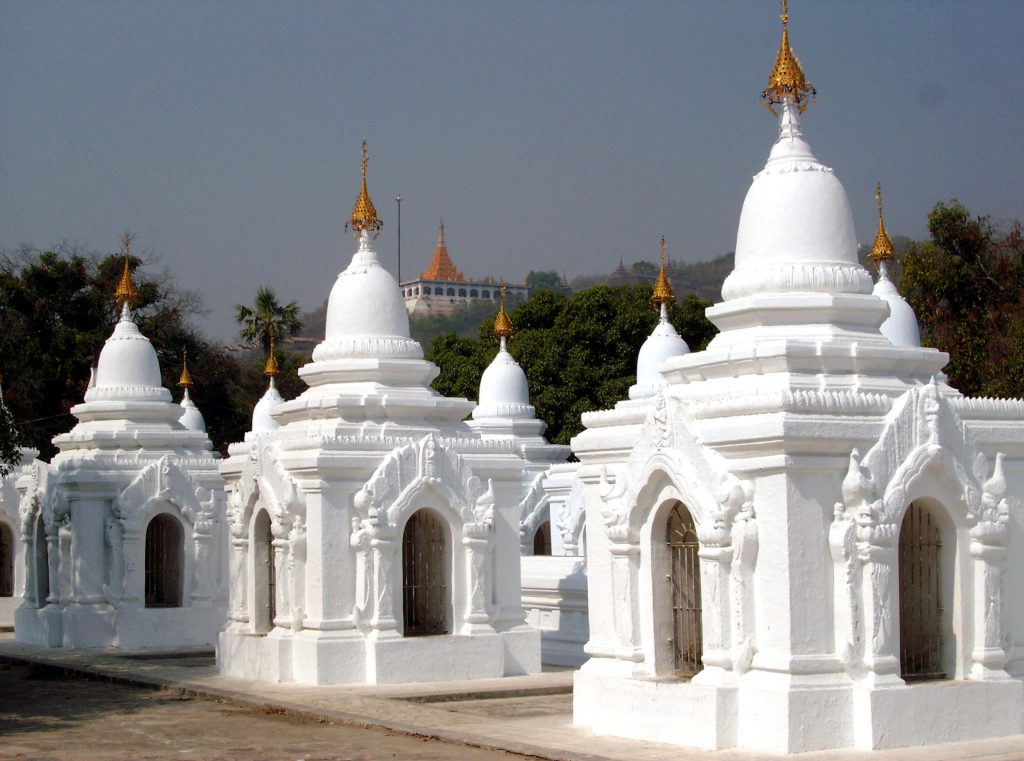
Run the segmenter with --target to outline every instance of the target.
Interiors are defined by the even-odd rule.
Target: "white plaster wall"
[[[578,667],[587,659],[583,648],[589,637],[586,559],[577,557],[539,556],[522,556],[521,561],[521,578],[523,605],[527,615],[527,624],[541,632],[541,659],[544,664]]]

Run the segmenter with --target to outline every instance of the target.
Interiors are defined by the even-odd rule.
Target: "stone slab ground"
[[[0,662],[13,667],[0,676],[21,681],[22,693],[0,688],[0,758],[265,758],[314,759],[337,758],[456,759],[499,758],[498,752],[563,761],[653,761],[667,758],[698,761],[749,761],[771,757],[742,750],[704,752],[651,743],[598,737],[571,724],[572,671],[559,671],[524,677],[381,687],[313,687],[262,683],[219,676],[209,649],[148,654],[107,651],[53,651],[21,645],[0,634]],[[832,751],[797,755],[801,761],[1021,761],[1024,757],[1024,736],[882,752]],[[82,702],[64,694],[108,695],[115,707],[92,712],[77,708]],[[54,715],[31,707],[55,675],[62,687],[46,699]],[[30,667],[46,679],[23,679]],[[107,748],[112,736],[125,744]],[[90,677],[91,682],[77,681],[74,676]]]

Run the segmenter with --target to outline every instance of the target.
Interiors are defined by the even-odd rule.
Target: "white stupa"
[[[665,238],[661,238],[661,264],[652,297],[652,303],[659,312],[659,321],[655,329],[641,347],[638,357],[636,375],[637,381],[629,390],[629,396],[631,400],[648,399],[654,396],[667,386],[667,381],[660,371],[662,364],[669,358],[689,353],[689,347],[668,320],[668,306],[675,301],[665,268]]]
[[[78,425],[53,439],[59,450],[50,464],[37,463],[18,480],[27,572],[24,601],[16,614],[16,639],[43,646],[144,648],[212,644],[226,616],[224,493],[211,445],[204,431],[187,429],[178,421],[184,413],[162,385],[156,353],[133,319],[129,303],[137,296],[129,273],[129,236],[125,237],[125,268],[116,293],[122,317],[101,352],[85,402],[72,408]]]
[[[880,326],[880,332],[896,346],[920,347],[920,335],[918,322],[912,308],[899,292],[888,273],[888,264],[893,258],[895,253],[894,248],[885,228],[882,213],[881,186],[876,187],[876,199],[878,206],[878,229],[870,254],[878,269],[878,279],[873,289],[873,294],[887,303],[889,307],[889,315]]]
[[[205,421],[200,410],[191,398],[190,391],[193,384],[188,368],[187,351],[183,351],[182,360],[182,370],[177,386],[183,389],[183,396],[180,406],[183,410],[179,420],[184,429],[192,431],[206,433]],[[212,450],[212,442],[208,445]]]
[[[277,404],[269,415],[278,427],[231,446],[221,469],[228,484],[232,536],[230,624],[219,639],[218,662],[222,673],[242,677],[313,684],[410,682],[530,673],[540,669],[540,634],[526,626],[519,585],[519,508],[523,462],[510,440],[482,438],[463,421],[473,407],[469,400],[444,398],[428,386],[439,370],[424,358],[421,346],[410,337],[408,318],[397,282],[380,264],[370,242],[381,226],[366,187],[365,143],[362,186],[350,222],[359,247],[331,290],[324,341],[315,348],[312,361],[298,372],[310,387],[297,398]]]
[[[284,401],[275,384],[275,379],[279,372],[274,350],[274,343],[271,339],[270,348],[264,370],[264,376],[268,378],[268,386],[266,391],[254,407],[252,417],[250,431],[245,434],[245,441],[250,442],[261,436],[272,432],[280,426],[273,414]]]
[[[798,120],[813,92],[790,48],[784,3],[782,45],[764,99],[781,110],[779,138],[747,193],[738,228],[735,268],[723,285],[723,301],[706,311],[720,331],[705,351],[679,355],[661,365],[668,383],[638,426],[620,408],[586,414],[584,432],[573,440],[586,508],[590,628],[589,659],[574,678],[574,721],[599,733],[715,749],[735,746],[788,754],[836,747],[883,748],[1021,734],[1024,725],[1024,401],[965,398],[940,380],[947,354],[895,342],[879,330],[891,307],[872,292],[871,276],[858,263],[850,203],[836,176],[813,155]]]

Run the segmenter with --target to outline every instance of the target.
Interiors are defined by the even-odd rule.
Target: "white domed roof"
[[[890,315],[880,326],[881,333],[889,339],[892,344],[899,346],[920,347],[920,336],[918,323],[913,309],[900,294],[892,281],[888,278],[884,262],[879,273],[879,279],[873,289],[874,294],[888,303],[890,310]]]
[[[636,399],[652,396],[667,385],[667,381],[659,371],[660,366],[670,357],[689,353],[690,348],[668,320],[665,308],[662,306],[661,317],[655,329],[641,347],[637,363],[637,383],[629,389],[629,398]]]
[[[368,234],[364,230],[360,237],[359,248],[346,269],[340,273],[333,287],[329,298],[324,342],[317,346],[313,354],[314,362],[353,357],[384,356],[406,358],[422,358],[423,352],[419,344],[410,338],[409,321],[401,293],[395,278],[380,265],[376,253],[370,248]]]
[[[274,420],[271,414],[284,400],[276,388],[273,378],[271,378],[268,389],[255,406],[253,412],[252,419],[251,434],[260,434],[272,432],[279,427],[278,421]]]
[[[187,387],[180,405],[183,409],[179,422],[188,430],[201,432],[205,432],[205,421],[199,409],[190,398]]]
[[[830,168],[820,163],[803,137],[796,111],[787,103],[780,121],[780,133],[765,167],[754,179],[743,204],[735,248],[735,269],[722,288],[725,299],[738,298],[756,293],[810,291],[870,293],[870,275],[858,264],[856,240],[851,207],[845,190]]]
[[[488,417],[523,418],[534,418],[534,409],[529,403],[529,390],[525,373],[517,362],[507,351],[505,339],[502,338],[498,354],[482,375],[480,385],[479,402],[473,413],[473,419]]]
[[[125,304],[120,320],[100,353],[93,382],[85,395],[86,401],[120,399],[140,400],[149,399],[170,400],[170,394],[163,388],[157,355],[149,339],[141,333],[132,318],[129,308]]]

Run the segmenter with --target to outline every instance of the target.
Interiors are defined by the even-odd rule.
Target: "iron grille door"
[[[11,531],[6,525],[0,524],[0,597],[13,597],[13,580],[14,560],[13,535]]]
[[[448,604],[445,533],[444,526],[439,518],[429,511],[420,510],[409,519],[403,534],[403,619],[405,636],[422,636],[448,633],[446,612]]]
[[[702,669],[702,611],[699,556],[699,545],[694,521],[688,510],[680,503],[675,503],[667,522],[666,540],[669,550],[671,569],[668,580],[671,586],[671,600],[673,619],[673,645],[675,674],[684,677],[692,677]]]
[[[273,628],[276,615],[276,572],[275,553],[273,545],[274,540],[271,521],[267,515],[264,535],[262,539],[265,548],[267,583],[267,620],[268,628]]]
[[[36,525],[35,552],[37,603],[38,607],[45,607],[50,593],[49,568],[49,552],[43,519],[41,515],[37,518]]]
[[[900,653],[901,675],[906,681],[917,681],[947,678],[941,663],[943,639],[943,610],[941,592],[941,530],[929,511],[913,502],[905,515],[900,532],[898,550],[900,618]]]
[[[181,605],[181,562],[183,543],[183,533],[180,523],[170,515],[163,513],[153,518],[147,527],[145,553],[145,607],[177,607]]]

